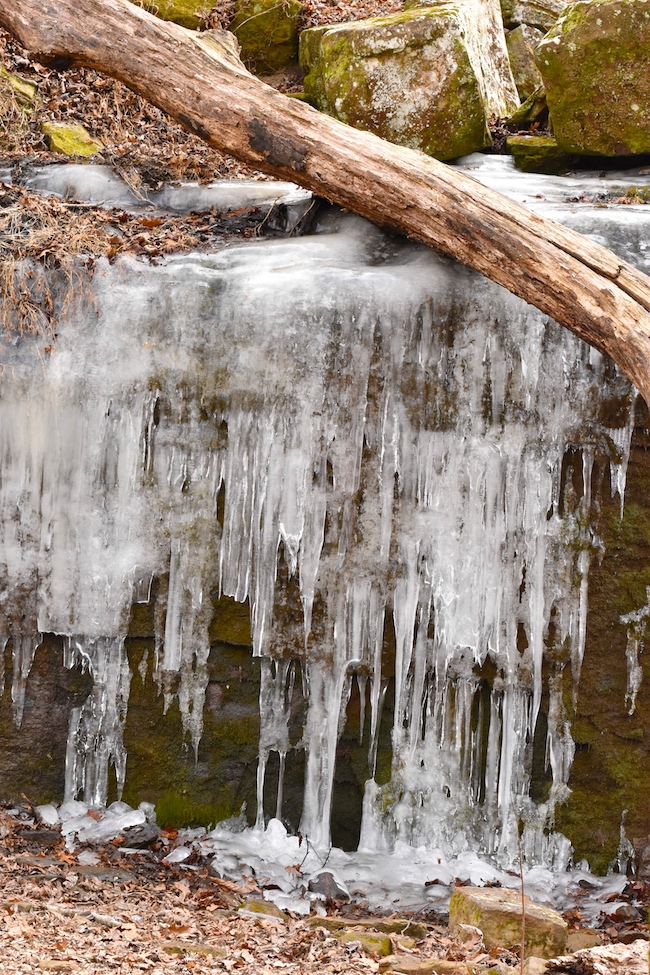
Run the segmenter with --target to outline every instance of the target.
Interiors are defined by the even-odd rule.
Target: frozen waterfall
[[[325,211],[309,236],[241,243],[206,254],[181,254],[155,266],[131,259],[99,264],[49,350],[41,340],[18,340],[4,349],[0,402],[0,639],[14,649],[13,704],[19,723],[31,662],[44,632],[64,636],[66,666],[88,668],[95,682],[88,700],[70,714],[65,796],[103,804],[111,764],[120,788],[129,772],[123,737],[132,675],[125,643],[132,604],[157,598],[154,676],[168,705],[177,696],[186,733],[197,750],[201,739],[213,596],[223,594],[250,603],[253,653],[261,658],[258,825],[267,813],[283,816],[282,771],[290,748],[304,749],[306,761],[300,832],[317,848],[328,847],[337,744],[356,681],[369,763],[360,842],[365,851],[390,851],[396,842],[457,852],[470,847],[508,862],[516,855],[516,821],[522,821],[528,863],[560,864],[568,844],[552,832],[554,804],[566,797],[573,753],[567,679],[577,688],[584,649],[590,562],[602,548],[591,517],[603,489],[623,496],[635,393],[608,360],[534,309],[480,276],[349,216]],[[518,177],[517,192],[576,228],[595,235],[641,267],[650,218],[637,207],[620,210],[560,204],[550,179]],[[374,779],[382,705],[393,678],[392,774],[386,785]],[[541,752],[551,783],[544,802],[531,799],[534,754]],[[279,755],[279,787],[271,809],[264,807],[265,768],[272,753]],[[480,178],[517,182],[505,164],[488,158]],[[299,700],[305,714],[300,741],[291,743],[288,726]],[[613,428],[603,404],[624,401]]]

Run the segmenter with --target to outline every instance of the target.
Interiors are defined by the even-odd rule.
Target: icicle
[[[635,409],[637,392],[634,388],[632,393],[627,425],[621,428],[611,428],[606,431],[619,452],[617,459],[610,461],[611,490],[612,498],[618,492],[620,503],[620,518],[623,519],[627,470],[630,452],[631,441],[635,423]]]
[[[625,701],[629,716],[634,713],[636,705],[636,698],[642,682],[643,671],[639,663],[639,655],[644,648],[644,641],[647,631],[647,625],[650,618],[650,587],[646,587],[646,604],[637,610],[620,617],[620,622],[627,627],[626,659],[627,663],[627,687]]]
[[[102,638],[90,641],[80,636],[69,641],[68,660],[80,662],[88,667],[94,679],[93,689],[83,706],[75,709],[71,717],[66,766],[65,799],[75,799],[82,791],[85,802],[90,806],[102,806],[106,801],[109,764],[114,765],[119,799],[121,797],[126,771],[126,756],[123,739],[131,677],[122,639],[108,640]]]
[[[11,691],[14,708],[14,722],[16,727],[20,729],[23,716],[26,686],[27,679],[30,673],[36,651],[42,640],[42,634],[34,635],[16,633],[12,635],[13,678]]]

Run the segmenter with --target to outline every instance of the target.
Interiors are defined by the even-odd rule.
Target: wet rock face
[[[545,84],[554,133],[560,146],[567,151],[612,156],[645,153],[650,151],[650,3],[646,0],[581,0],[569,8],[540,44],[538,62]]]
[[[12,705],[10,684],[11,656],[11,644],[7,645],[2,663],[7,679],[0,709],[0,778],[3,800],[18,801],[23,793],[33,801],[62,800],[68,730],[71,709],[82,705],[92,688],[92,679],[75,668],[68,670],[63,666],[61,640],[48,635],[37,649],[29,678],[22,719],[19,729],[14,723],[15,709]]]
[[[566,803],[558,806],[556,825],[573,843],[575,863],[586,857],[595,872],[605,873],[617,854],[622,813],[627,810],[623,823],[626,835],[635,847],[637,868],[642,879],[650,877],[650,810],[647,800],[650,788],[650,660],[645,652],[637,658],[644,677],[633,700],[629,693],[634,665],[627,657],[626,627],[620,620],[646,605],[650,574],[650,508],[647,495],[650,476],[650,421],[644,403],[637,403],[637,419],[629,462],[624,515],[615,501],[603,500],[598,531],[604,546],[603,558],[594,564],[589,583],[589,607],[584,664],[571,728],[576,748],[569,783],[571,793]]]
[[[298,61],[298,19],[302,5],[298,0],[289,0],[279,3],[274,0],[238,0],[236,7],[236,15],[229,28],[235,35],[241,47],[241,58],[250,70],[262,75],[274,73]]]
[[[300,43],[300,57],[305,77],[305,92],[316,107],[355,127],[371,131],[390,141],[417,149],[443,160],[469,153],[490,144],[486,109],[480,81],[464,32],[465,25],[456,8],[441,5],[329,28],[316,28],[303,32]]]

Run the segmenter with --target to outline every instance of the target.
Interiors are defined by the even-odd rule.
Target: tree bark
[[[291,180],[382,225],[392,227],[477,270],[535,306],[614,359],[650,404],[650,279],[601,246],[552,221],[541,218],[467,176],[417,152],[385,142],[367,132],[355,130],[276,91],[248,73],[235,54],[228,33],[197,34],[158,19],[126,0],[2,0],[0,23],[37,58],[59,65],[82,64],[114,77],[165,111],[207,142],[276,177]]]

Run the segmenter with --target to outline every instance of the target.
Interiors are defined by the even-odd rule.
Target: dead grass
[[[3,155],[8,152],[10,153],[18,151],[24,139],[27,128],[27,116],[25,110],[18,104],[13,90],[7,79],[0,75],[0,151]]]
[[[161,214],[151,211],[133,213],[39,195],[19,187],[0,184],[0,326],[6,335],[35,333],[54,336],[59,319],[81,298],[88,303],[90,275],[98,259],[103,257],[111,261],[126,252],[153,261],[178,251],[212,249],[231,240],[255,236],[264,231],[264,212],[251,207],[222,217],[211,211],[178,215]]]

